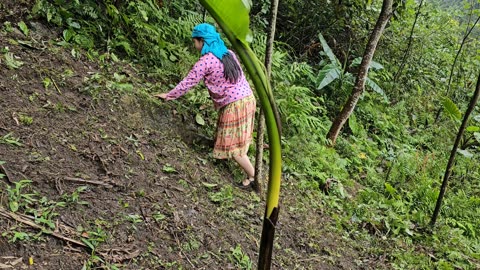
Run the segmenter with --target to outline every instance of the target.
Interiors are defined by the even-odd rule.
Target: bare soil
[[[31,34],[27,37],[15,26],[18,21],[26,16],[31,5],[2,0],[0,27],[8,20],[14,27],[12,32],[0,31],[0,99],[0,138],[15,138],[21,145],[0,142],[0,160],[4,162],[2,172],[7,175],[0,181],[0,208],[9,213],[7,186],[13,188],[18,181],[28,179],[33,182],[23,191],[54,202],[66,201],[80,187],[85,187],[78,200],[55,208],[56,215],[52,217],[56,234],[84,243],[99,240],[95,250],[40,231],[11,217],[0,215],[0,269],[80,269],[87,266],[96,269],[143,269],[242,269],[240,259],[236,259],[233,251],[238,245],[255,266],[257,260],[265,203],[252,191],[245,191],[236,187],[232,164],[215,161],[209,157],[209,146],[196,141],[201,137],[192,116],[177,113],[174,105],[161,103],[150,98],[138,89],[144,79],[138,76],[135,68],[126,64],[110,64],[107,68],[83,57],[75,58],[70,50],[55,43],[60,32],[38,21],[28,21]],[[321,202],[312,203],[309,194],[296,190],[294,183],[285,183],[282,205],[276,236],[273,269],[372,269],[387,268],[381,256],[364,255],[360,243],[344,238],[330,217],[324,215]],[[109,82],[114,80],[113,73],[121,74],[134,86],[132,91],[109,90]],[[5,57],[7,51],[24,64],[16,68],[10,67]],[[29,239],[12,241],[12,235],[18,231],[31,233]],[[33,222],[33,215],[28,213],[19,217]],[[28,207],[41,207],[37,201]]]

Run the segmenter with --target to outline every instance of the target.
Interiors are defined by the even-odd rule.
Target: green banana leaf
[[[336,66],[341,67],[341,64],[337,57],[336,57],[326,41],[322,34],[320,32],[319,37],[319,39],[323,48],[323,50],[330,60],[331,63]]]
[[[281,175],[281,145],[280,141],[281,127],[279,113],[272,93],[270,84],[267,78],[265,68],[247,44],[251,37],[249,26],[249,14],[251,2],[247,0],[200,0],[200,3],[205,7],[220,26],[227,37],[246,68],[255,86],[265,117],[270,146],[270,158],[269,177],[267,193],[266,207],[260,244],[258,270],[269,270],[271,266],[273,243],[275,228],[278,218]]]
[[[228,28],[228,32],[231,32],[233,36],[241,42],[245,44],[253,40],[250,30],[249,25],[249,14],[252,2],[248,0],[236,1],[201,1],[199,2],[207,9],[224,31]]]
[[[448,115],[454,119],[459,120],[461,119],[462,115],[456,104],[450,99],[446,97],[445,97],[442,102],[444,109],[448,114]]]
[[[369,65],[369,68],[373,69],[378,70],[384,69],[383,65],[377,62],[372,60]],[[360,65],[362,60],[362,57],[358,57],[354,59],[350,65],[350,67],[356,67]]]
[[[358,134],[360,130],[360,124],[358,122],[354,113],[352,113],[349,118],[348,120],[348,124],[353,134],[354,135],[358,135]]]
[[[385,100],[386,101],[388,101],[388,97],[387,96],[381,87],[377,84],[371,79],[367,77],[365,82],[368,87],[369,87],[375,92],[381,95]]]
[[[337,79],[341,78],[342,72],[341,67],[338,66],[332,63],[325,65],[319,73],[318,78],[319,84],[317,88],[319,90],[323,89],[325,87]]]
[[[267,194],[266,218],[269,218],[275,208],[278,208],[280,190],[281,172],[281,147],[280,142],[281,124],[279,114],[263,64],[261,63],[248,45],[248,41],[251,40],[251,34],[249,28],[249,14],[251,5],[251,1],[245,0],[200,0],[200,2],[209,12],[219,25],[231,43],[234,49],[239,56],[247,70],[255,86],[265,116],[270,146],[270,161],[269,180]]]

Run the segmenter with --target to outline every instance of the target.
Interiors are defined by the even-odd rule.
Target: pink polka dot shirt
[[[185,78],[172,90],[167,95],[166,101],[176,99],[187,93],[191,88],[199,83],[203,79],[216,109],[219,109],[233,102],[249,96],[253,94],[251,89],[242,71],[239,79],[237,83],[232,83],[224,78],[223,67],[223,63],[211,53],[207,53],[200,58],[193,67]],[[236,62],[240,65],[236,56],[232,51],[229,51],[233,56]]]

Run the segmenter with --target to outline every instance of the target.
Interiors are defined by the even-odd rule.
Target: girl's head
[[[194,37],[193,40],[195,49],[199,50],[197,51],[202,51],[203,45],[204,45],[204,41],[203,38],[198,37]]]
[[[194,41],[195,48],[200,49],[202,55],[207,53],[211,53],[221,60],[228,52],[228,51],[223,41],[213,25],[205,23],[203,23],[194,27],[192,34]]]
[[[214,54],[223,64],[224,68],[224,75],[225,79],[232,83],[237,83],[242,73],[240,67],[237,62],[234,58],[232,54],[230,54],[219,34],[216,30],[214,26],[206,23],[202,23],[194,27],[192,34],[194,45],[197,50],[201,51],[201,55],[205,54],[210,53]]]

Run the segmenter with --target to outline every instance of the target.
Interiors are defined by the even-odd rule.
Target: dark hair
[[[231,83],[237,83],[240,77],[242,72],[240,67],[239,65],[233,56],[229,51],[226,55],[225,54],[221,60],[221,61],[224,67],[224,78]],[[204,41],[204,39],[200,37],[194,37],[192,38],[200,41]]]
[[[228,52],[221,60],[223,64],[224,68],[224,78],[231,83],[237,83],[241,75],[241,69],[239,65],[233,56],[232,53]]]

